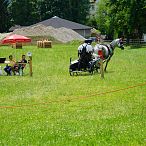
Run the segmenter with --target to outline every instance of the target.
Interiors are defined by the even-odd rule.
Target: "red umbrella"
[[[19,43],[31,42],[31,39],[27,37],[20,35],[14,34],[12,34],[8,36],[1,41],[2,44],[10,43],[14,43],[21,42]]]

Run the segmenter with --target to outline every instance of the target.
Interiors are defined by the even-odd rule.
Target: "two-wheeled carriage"
[[[100,64],[101,58],[99,57],[95,58],[97,59],[93,59],[86,64],[87,65],[83,64],[81,65],[79,69],[79,62],[80,64],[79,60],[76,60],[72,61],[71,57],[70,60],[69,72],[71,76],[80,74],[84,72],[87,72],[92,75],[96,70],[97,73],[99,69],[100,71]]]

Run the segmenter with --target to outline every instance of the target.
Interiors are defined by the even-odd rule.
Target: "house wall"
[[[81,35],[81,36],[86,37],[90,37],[91,35],[91,29],[79,29],[77,30],[73,30],[75,31]]]

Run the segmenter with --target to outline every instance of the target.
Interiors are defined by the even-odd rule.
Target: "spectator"
[[[23,70],[25,67],[27,65],[25,63],[27,63],[26,56],[25,55],[22,55],[22,59],[18,63],[22,63],[22,64],[20,64],[18,66],[19,75],[22,75],[23,74]],[[24,63],[24,64],[23,63]]]
[[[12,75],[12,71],[14,74],[15,76],[15,70],[19,69],[18,68],[17,64],[16,66],[16,61],[14,60],[12,55],[10,55],[9,58],[9,62],[4,69],[4,70],[7,74],[8,75]]]

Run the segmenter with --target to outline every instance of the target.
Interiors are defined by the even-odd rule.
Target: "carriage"
[[[83,72],[88,72],[89,74],[93,74],[96,70],[98,73],[98,69],[100,69],[100,61],[101,59],[99,55],[94,56],[93,53],[94,50],[92,46],[91,47],[92,40],[90,39],[86,39],[84,42],[84,44],[81,44],[78,48],[78,55],[79,59],[72,61],[72,58],[70,58],[70,62],[69,71],[70,75],[74,75],[75,74],[77,75]]]
[[[80,74],[84,72],[87,72],[92,75],[94,72],[98,72],[98,71],[100,68],[100,62],[101,58],[99,57],[98,56],[95,60],[95,58],[90,61],[85,65],[81,65],[80,69],[78,68],[79,64],[79,60],[75,60],[73,62],[71,57],[70,59],[69,72],[71,76]]]
[[[103,63],[105,63],[104,71],[106,71],[106,70],[108,63],[113,55],[114,54],[114,50],[116,46],[117,46],[123,50],[124,50],[123,42],[123,38],[121,38],[113,40],[110,44],[97,44],[95,45],[93,55],[94,53],[95,57],[93,57],[93,59],[85,63],[83,62],[81,66],[80,67],[79,69],[79,65],[80,61],[79,59],[77,60],[72,61],[71,57],[70,59],[70,63],[69,70],[70,75],[78,74],[84,72],[90,72],[88,73],[92,74],[96,71],[100,70],[101,76],[104,77],[103,68]],[[87,40],[87,44],[89,41],[91,44],[91,40]],[[84,49],[84,46],[83,47]],[[84,58],[85,60],[85,57]]]

